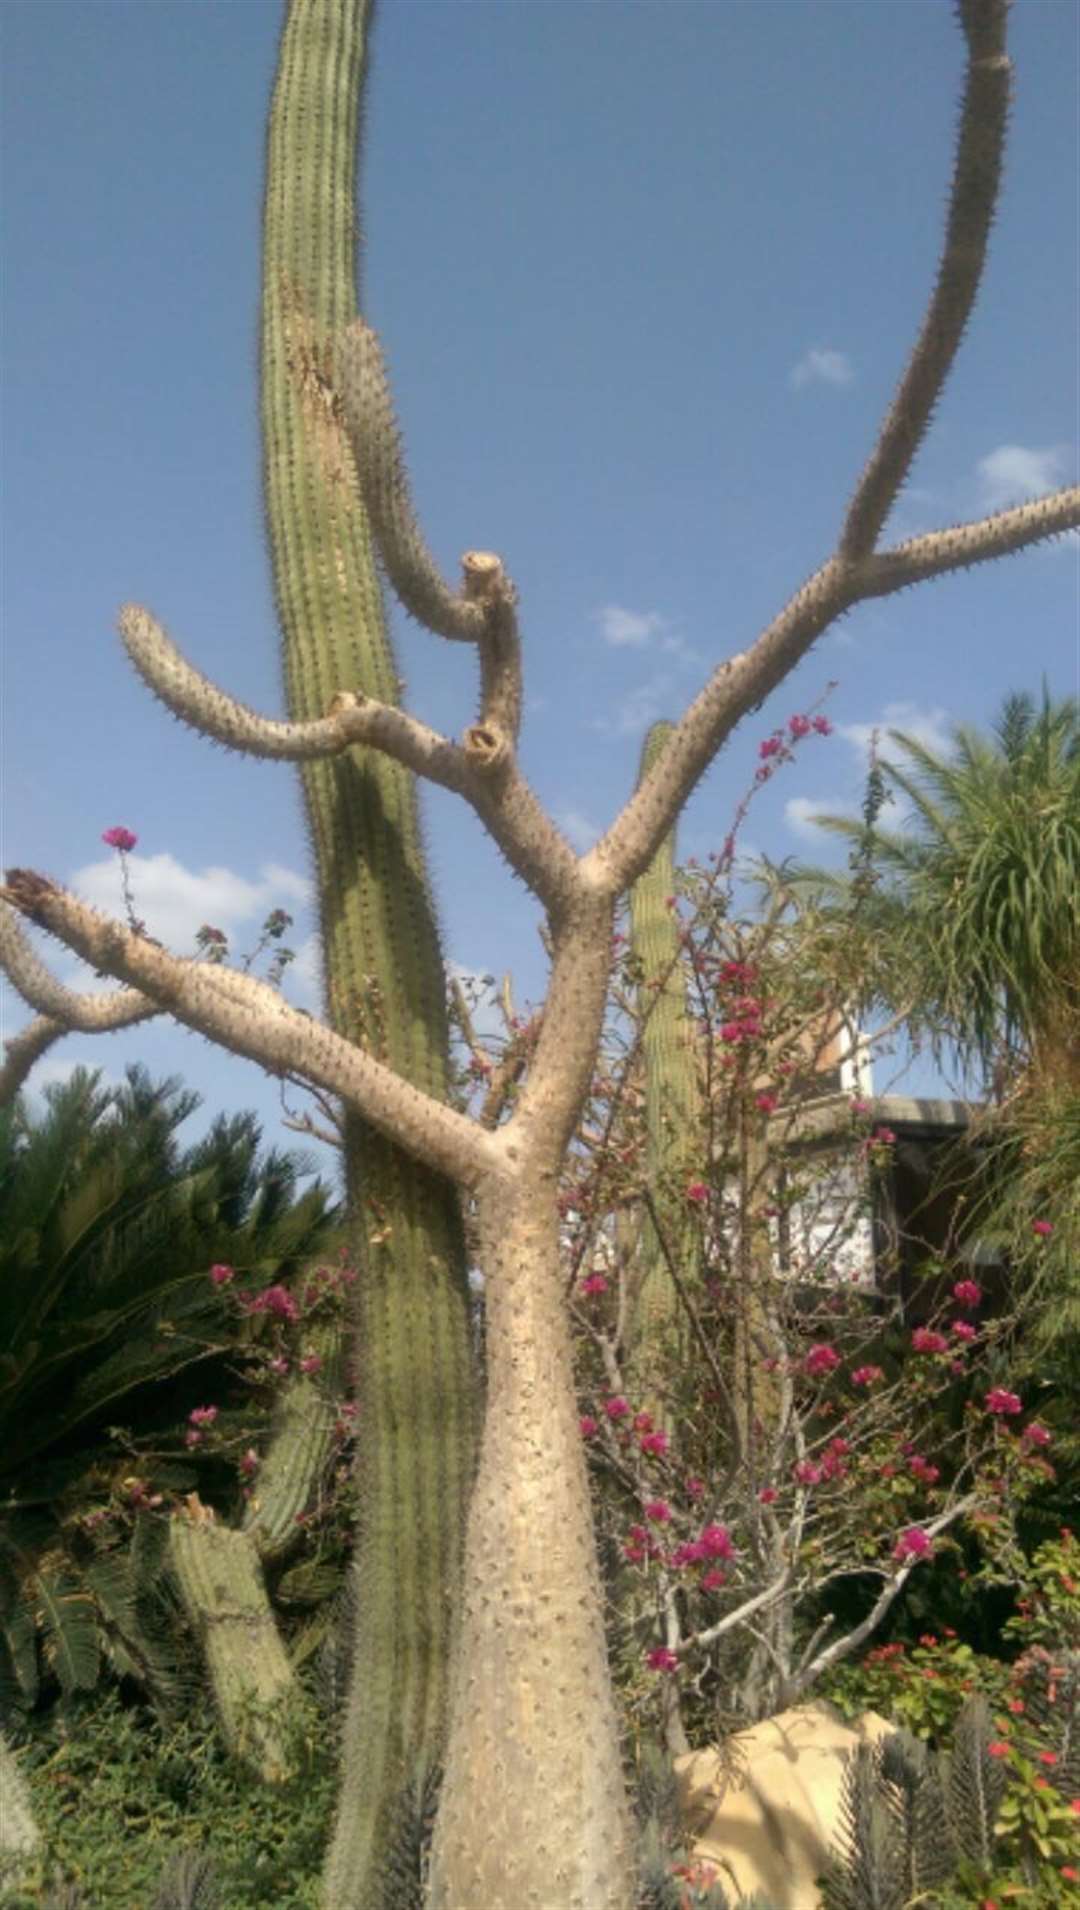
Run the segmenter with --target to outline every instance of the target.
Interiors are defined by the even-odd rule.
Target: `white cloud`
[[[816,798],[796,796],[785,802],[785,818],[792,831],[802,839],[820,842],[821,830],[815,818],[824,815],[851,814],[850,804],[841,798],[828,796]]]
[[[594,727],[626,736],[640,734],[661,718],[669,714],[669,701],[671,693],[671,680],[667,676],[655,678],[633,690],[615,704],[610,720],[599,719]]]
[[[848,355],[832,348],[811,347],[790,371],[788,381],[791,388],[800,389],[813,382],[823,383],[835,387],[843,387],[853,383],[855,375],[854,368]]]
[[[582,854],[589,849],[601,834],[601,829],[589,818],[577,810],[567,809],[556,813],[555,820],[575,850]]]
[[[1068,447],[1060,445],[1040,449],[1011,444],[998,447],[977,462],[976,470],[982,507],[988,511],[994,511],[1053,490],[1067,480],[1071,459]]]
[[[942,708],[923,709],[912,701],[901,700],[887,703],[876,722],[839,726],[839,733],[847,739],[864,762],[868,761],[873,732],[878,732],[880,753],[888,755],[888,738],[886,732],[891,729],[899,730],[912,737],[931,752],[948,755],[951,748],[951,726],[947,711]]]
[[[594,613],[594,620],[599,624],[604,641],[614,647],[642,648],[667,630],[668,620],[657,612],[640,613],[615,605],[608,605]]]
[[[148,932],[176,954],[195,953],[195,933],[204,923],[220,928],[230,938],[232,959],[239,959],[246,951],[235,946],[235,932],[241,924],[253,923],[245,938],[254,946],[261,917],[284,903],[304,904],[310,896],[310,882],[296,872],[275,864],[264,864],[256,883],[225,867],[215,866],[199,872],[189,870],[168,852],[151,856],[131,855],[128,860],[136,915],[145,921]],[[115,856],[75,870],[71,886],[94,906],[116,918],[124,916],[120,876]]]

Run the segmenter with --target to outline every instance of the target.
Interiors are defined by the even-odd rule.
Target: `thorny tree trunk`
[[[575,1397],[572,1350],[559,1249],[557,1195],[564,1148],[589,1083],[594,1046],[589,1021],[599,1033],[610,957],[611,913],[609,905],[587,911],[558,951],[535,1074],[519,1111],[526,1133],[506,1146],[503,1167],[476,1188],[480,1256],[485,1275],[488,1400],[480,1462],[467,1532],[461,1627],[453,1685],[447,1770],[433,1856],[432,1910],[547,1910],[627,1910],[632,1856],[587,1475]],[[561,1056],[557,1081],[549,1069]]]

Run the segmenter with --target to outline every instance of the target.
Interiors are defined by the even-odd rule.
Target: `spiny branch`
[[[999,189],[1007,123],[1011,69],[1005,50],[1007,0],[966,0],[958,10],[968,43],[968,61],[942,259],[922,328],[870,459],[860,479],[839,541],[839,556],[855,561],[871,553],[922,441],[953,364],[979,289]]]
[[[495,1140],[466,1117],[431,1098],[317,1020],[289,1006],[272,986],[219,964],[207,964],[176,956],[94,911],[48,879],[30,870],[9,870],[0,897],[100,970],[127,982],[176,1019],[277,1076],[295,1075],[337,1095],[370,1123],[431,1167],[470,1188],[493,1162],[488,1152]]]

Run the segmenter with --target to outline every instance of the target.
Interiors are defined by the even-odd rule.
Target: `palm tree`
[[[890,730],[889,738],[906,760],[901,764],[883,759],[878,767],[884,800],[905,797],[912,808],[903,828],[889,831],[879,823],[880,806],[863,824],[839,817],[818,818],[826,828],[851,840],[855,854],[874,877],[872,911],[878,931],[893,938],[918,1021],[935,1031],[940,1044],[949,1043],[1000,1092],[1018,1076],[1080,1088],[1080,709],[1072,698],[1053,703],[1044,692],[1041,708],[1025,692],[1009,695],[990,738],[965,725],[954,728],[950,753],[938,754],[910,735]],[[806,874],[802,877],[837,890],[836,880]]]
[[[143,1069],[131,1067],[121,1088],[102,1087],[99,1073],[77,1070],[66,1084],[47,1089],[45,1112],[36,1118],[18,1101],[0,1115],[0,1684],[14,1702],[34,1701],[42,1652],[65,1693],[94,1684],[103,1653],[118,1671],[145,1681],[163,1668],[138,1608],[161,1571],[164,1530],[137,1519],[133,1545],[119,1552],[108,1536],[88,1538],[84,1519],[90,1494],[107,1504],[115,1478],[132,1468],[109,1435],[121,1423],[133,1439],[172,1428],[191,1404],[190,1381],[232,1351],[236,1336],[208,1270],[224,1262],[262,1286],[281,1281],[325,1250],[336,1218],[321,1182],[299,1190],[308,1164],[298,1155],[260,1152],[260,1128],[251,1113],[219,1118],[197,1145],[183,1149],[176,1131],[200,1103],[173,1078],[154,1084]]]

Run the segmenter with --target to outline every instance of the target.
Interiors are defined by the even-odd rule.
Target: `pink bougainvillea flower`
[[[909,1461],[909,1469],[914,1476],[927,1486],[935,1485],[940,1477],[940,1469],[919,1455],[915,1455]]]
[[[988,1755],[998,1759],[1008,1756],[1011,1748],[1007,1740],[999,1739],[990,1742],[987,1746]]]
[[[809,1348],[804,1360],[804,1370],[811,1375],[825,1374],[834,1370],[840,1363],[840,1356],[831,1345],[820,1343]]]
[[[773,1487],[764,1487],[759,1491],[758,1496],[759,1503],[766,1505],[770,1505],[776,1502],[779,1495],[777,1489]]]
[[[639,1432],[648,1432],[652,1430],[654,1425],[652,1414],[647,1411],[641,1411],[634,1415],[633,1423],[634,1429]]]
[[[651,1522],[659,1524],[667,1523],[671,1517],[671,1510],[667,1501],[660,1499],[647,1502],[644,1508],[645,1515]]]
[[[1021,1439],[1034,1446],[1045,1447],[1052,1443],[1052,1436],[1048,1429],[1038,1422],[1031,1422],[1021,1431]]]
[[[211,1266],[209,1278],[215,1286],[221,1286],[230,1283],[235,1277],[235,1270],[232,1266],[222,1263],[217,1263]]]
[[[727,1528],[718,1524],[709,1524],[702,1530],[699,1542],[703,1549],[704,1555],[710,1558],[732,1559],[735,1549]]]
[[[579,1420],[579,1427],[581,1434],[584,1438],[592,1438],[599,1432],[599,1422],[590,1415],[582,1415]]]
[[[946,1350],[947,1342],[944,1336],[935,1330],[920,1326],[912,1332],[911,1345],[914,1352],[936,1354]]]
[[[290,1367],[289,1361],[286,1357],[279,1355],[271,1359],[268,1364],[268,1370],[276,1377],[283,1377],[288,1374]]]
[[[811,726],[815,733],[824,736],[832,735],[833,727],[829,719],[823,715],[816,715],[812,720]]]
[[[991,1414],[1002,1416],[1013,1416],[1022,1412],[1022,1403],[1019,1396],[1003,1388],[994,1388],[985,1396],[985,1410]]]
[[[770,1092],[761,1092],[756,1097],[756,1106],[759,1111],[769,1114],[775,1111],[778,1105],[778,1099],[776,1095]]]
[[[306,1374],[314,1374],[321,1370],[322,1364],[322,1357],[316,1354],[309,1354],[302,1357],[298,1362],[299,1372]]]
[[[884,1372],[880,1367],[872,1365],[865,1365],[853,1370],[851,1374],[851,1384],[860,1387],[867,1387],[884,1378]]]
[[[671,1672],[676,1670],[678,1666],[678,1659],[676,1653],[667,1647],[655,1647],[646,1654],[646,1661],[650,1669],[661,1672]]]
[[[805,1485],[814,1485],[820,1483],[823,1477],[821,1467],[812,1461],[803,1460],[796,1463],[793,1469],[794,1476],[799,1483]]]
[[[778,734],[774,734],[763,741],[759,746],[758,755],[764,761],[778,754],[783,746],[782,737]]]
[[[213,1425],[218,1416],[218,1408],[213,1405],[193,1409],[189,1414],[189,1423],[196,1427],[204,1427]]]
[[[977,1339],[977,1329],[971,1323],[964,1321],[953,1321],[951,1327],[952,1333],[962,1341],[969,1343]]]
[[[628,1401],[622,1396],[615,1396],[604,1402],[604,1412],[611,1420],[617,1420],[628,1415],[631,1409]]]
[[[709,1197],[709,1188],[703,1181],[692,1181],[686,1188],[686,1200],[699,1204],[706,1202]]]
[[[202,1443],[202,1432],[196,1428],[190,1427],[185,1431],[185,1446],[190,1449],[197,1447]]]
[[[579,1289],[582,1295],[589,1296],[599,1295],[608,1291],[608,1280],[602,1273],[595,1273],[582,1280]]]
[[[680,1569],[693,1564],[701,1563],[706,1555],[700,1541],[679,1544],[670,1555],[668,1562],[673,1568]]]
[[[652,1456],[662,1456],[667,1452],[669,1443],[668,1436],[663,1430],[644,1433],[640,1438],[639,1443],[642,1452]]]
[[[1053,1223],[1044,1219],[1037,1219],[1032,1224],[1032,1232],[1039,1237],[1049,1237],[1054,1231]]]
[[[714,1567],[702,1575],[699,1581],[699,1590],[708,1592],[719,1588],[726,1582],[726,1574],[720,1569]]]
[[[799,739],[810,733],[812,727],[811,720],[803,714],[792,715],[788,722],[788,730],[792,738]]]
[[[250,1447],[242,1456],[239,1462],[239,1469],[243,1476],[251,1477],[258,1468],[260,1462],[258,1453]]]
[[[896,1132],[885,1126],[876,1127],[871,1136],[872,1143],[879,1145],[893,1145],[896,1140]]]
[[[286,1288],[279,1284],[274,1284],[247,1302],[250,1313],[267,1313],[290,1322],[295,1322],[299,1317],[299,1309],[296,1299]]]
[[[931,1555],[933,1551],[933,1542],[928,1534],[921,1527],[910,1527],[900,1534],[893,1551],[894,1558],[901,1560],[912,1558],[923,1558]]]
[[[705,1483],[700,1477],[690,1476],[685,1480],[685,1490],[688,1496],[694,1499],[701,1497],[705,1489]]]
[[[970,1308],[978,1306],[982,1298],[982,1289],[974,1280],[964,1279],[955,1283],[952,1289],[952,1296],[958,1303]]]
[[[101,839],[106,845],[114,848],[123,853],[129,853],[136,847],[138,839],[133,832],[122,826],[117,826],[104,831]]]

